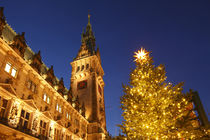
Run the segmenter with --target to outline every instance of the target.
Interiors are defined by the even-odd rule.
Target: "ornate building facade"
[[[88,23],[85,32],[82,33],[81,46],[75,59],[70,63],[72,67],[71,79],[71,83],[68,89],[64,86],[63,78],[59,79],[54,75],[53,65],[49,68],[43,63],[40,52],[34,53],[26,43],[24,33],[18,34],[7,24],[5,17],[3,13],[3,8],[0,8],[0,130],[0,139],[18,139],[31,140],[35,139],[64,140],[104,140],[106,133],[106,124],[104,98],[104,83],[103,78],[104,72],[101,63],[99,48],[95,49],[95,39],[90,22],[90,16],[88,16]]]

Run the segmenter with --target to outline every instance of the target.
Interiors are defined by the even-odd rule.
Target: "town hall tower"
[[[86,27],[86,30],[82,32],[81,39],[81,45],[77,55],[71,63],[72,68],[71,79],[71,86],[70,84],[72,94],[77,98],[74,100],[79,100],[80,104],[83,104],[85,107],[85,115],[86,119],[90,122],[88,126],[88,131],[89,135],[87,136],[93,139],[102,139],[105,137],[106,129],[105,111],[104,100],[104,84],[103,77],[104,73],[103,69],[101,65],[101,60],[100,55],[99,48],[95,49],[96,44],[95,41],[95,37],[93,33],[91,24],[90,23],[90,15],[88,15],[88,23]]]

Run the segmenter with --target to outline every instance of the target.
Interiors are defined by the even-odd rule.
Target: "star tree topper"
[[[143,48],[141,48],[141,50],[136,51],[138,52],[133,52],[135,53],[134,57],[136,58],[134,61],[142,63],[143,61],[143,63],[147,61],[149,56],[149,52],[148,52]]]

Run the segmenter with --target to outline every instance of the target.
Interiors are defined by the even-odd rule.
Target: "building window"
[[[43,100],[46,101],[47,97],[47,95],[45,93],[43,96]]]
[[[50,97],[45,93],[44,92],[43,99],[46,103],[50,104]]]
[[[50,97],[48,95],[47,100],[48,105],[50,102]]]
[[[27,88],[33,92],[35,93],[36,91],[36,84],[31,81],[30,79],[27,83]]]
[[[78,82],[77,87],[78,90],[81,89],[87,88],[87,80],[82,81]]]
[[[41,120],[40,121],[40,134],[42,135],[46,135],[46,127],[47,123]]]
[[[4,118],[5,111],[7,106],[8,100],[4,99],[0,96],[0,118]]]
[[[11,68],[11,64],[9,63],[7,63],[5,67],[5,71],[9,73]]]
[[[66,117],[69,121],[71,117],[70,118],[70,113],[67,112],[66,115]]]
[[[66,140],[72,140],[70,135],[66,135]]]
[[[18,70],[14,67],[8,62],[7,62],[5,67],[5,71],[11,75],[12,77],[16,77],[17,71]]]
[[[60,132],[61,134],[60,130],[59,130],[55,128],[54,134],[54,138],[55,140],[59,140],[60,138]]]
[[[19,127],[25,129],[29,128],[28,127],[29,117],[30,117],[30,113],[29,113],[22,109],[19,123]]]
[[[15,77],[16,76],[16,72],[17,72],[16,68],[12,68],[11,75],[11,76]]]
[[[59,109],[60,114],[62,110],[61,109],[61,105],[59,108]]]
[[[57,102],[56,106],[56,110],[61,113],[62,112],[62,108],[61,107]]]
[[[79,126],[79,122],[76,118],[74,122],[76,126]]]

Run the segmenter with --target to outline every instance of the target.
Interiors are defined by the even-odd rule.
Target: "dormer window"
[[[10,64],[12,63],[7,62],[5,67],[5,71],[11,75],[12,77],[16,77],[17,71],[17,69]]]

